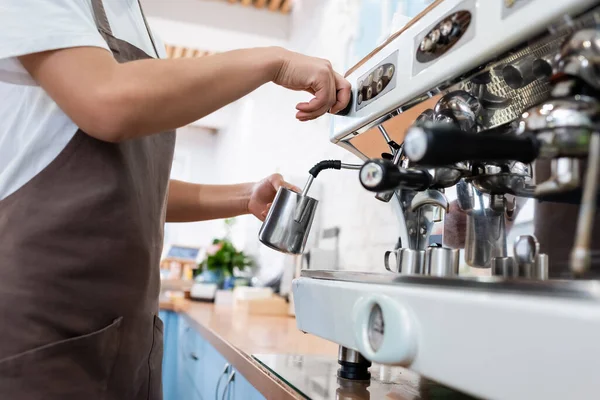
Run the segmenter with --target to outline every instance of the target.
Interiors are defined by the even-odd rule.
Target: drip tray
[[[378,365],[374,364],[370,370],[372,377],[370,381],[349,381],[337,377],[338,364],[336,359],[328,357],[293,355],[252,355],[257,361],[307,399],[316,400],[335,400],[339,399],[370,400],[388,399],[392,400],[417,400],[436,399],[453,400],[474,398],[434,382],[404,368]]]

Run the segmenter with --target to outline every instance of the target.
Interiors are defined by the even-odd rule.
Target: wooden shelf
[[[239,4],[245,6],[253,6],[257,8],[264,9],[273,12],[277,12],[286,14],[290,12],[292,8],[294,0],[223,0],[233,4]]]
[[[181,46],[170,45],[166,45],[166,50],[168,58],[196,58],[210,55],[216,53],[209,51],[189,48]]]

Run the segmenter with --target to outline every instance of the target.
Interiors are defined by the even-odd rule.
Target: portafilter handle
[[[451,124],[423,124],[409,129],[404,142],[404,151],[409,160],[420,165],[434,167],[444,166],[466,161],[485,162],[504,160],[518,161],[524,163],[529,163],[535,160],[539,153],[539,142],[535,137],[527,135],[519,136],[504,134],[467,133]]]

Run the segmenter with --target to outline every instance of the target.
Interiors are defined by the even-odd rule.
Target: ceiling
[[[287,14],[291,11],[294,0],[222,0],[228,2],[232,4],[239,4],[245,6],[252,6],[260,9],[264,9],[269,11]]]

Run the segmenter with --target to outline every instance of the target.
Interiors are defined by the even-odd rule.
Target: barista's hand
[[[306,91],[316,96],[308,102],[300,103],[296,106],[297,111],[296,118],[301,121],[306,121],[314,119],[328,112],[334,114],[344,109],[347,105],[350,99],[351,86],[349,82],[333,70],[331,63],[327,60],[311,57],[281,49],[281,62],[273,81],[275,83],[286,88],[299,91]]]
[[[266,218],[269,209],[279,188],[283,186],[284,187],[297,192],[301,192],[299,188],[284,181],[283,177],[279,174],[273,174],[257,183],[253,186],[248,205],[248,212],[250,213],[262,221]]]

